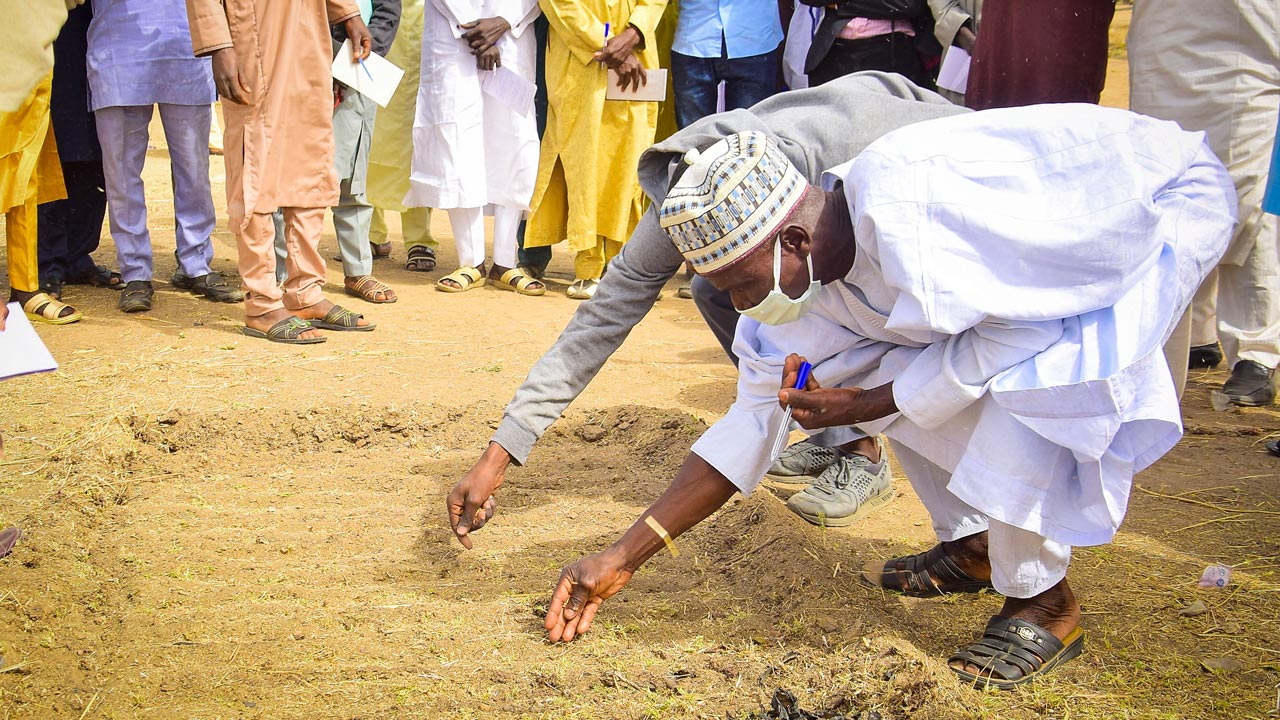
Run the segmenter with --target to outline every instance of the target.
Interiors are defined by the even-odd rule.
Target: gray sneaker
[[[770,486],[784,489],[799,490],[807,487],[837,460],[837,451],[832,448],[821,447],[806,440],[796,443],[784,449],[766,474],[766,481]]]
[[[883,441],[878,440],[881,456],[879,471],[873,470],[874,466],[866,457],[856,454],[843,454],[814,481],[812,485],[790,497],[787,503],[788,508],[812,524],[831,527],[846,527],[870,513],[889,504],[895,496]]]

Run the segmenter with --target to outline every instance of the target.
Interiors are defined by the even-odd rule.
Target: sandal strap
[[[925,552],[901,558],[894,558],[885,562],[883,576],[897,578],[899,582],[898,588],[887,588],[907,592],[925,594],[945,594],[947,587],[957,584],[971,584],[981,582],[960,568],[944,551],[940,543]]]
[[[268,330],[266,334],[271,338],[292,340],[296,339],[304,332],[314,329],[312,325],[307,321],[295,316],[291,316],[272,325]]]
[[[49,320],[58,319],[63,309],[71,306],[56,300],[46,293],[40,292],[27,300],[23,305],[24,312],[39,316]]]
[[[370,274],[359,278],[351,289],[362,296],[369,296],[381,292],[384,296],[393,289]]]
[[[1033,674],[1064,650],[1064,644],[1045,629],[1033,623],[1013,618],[992,617],[979,640],[951,656],[950,662],[962,662],[974,665],[1002,680],[1015,681]]]
[[[437,281],[438,284],[445,280],[450,280],[456,283],[464,290],[477,283],[484,276],[477,267],[464,266],[459,268]]]
[[[337,305],[334,305],[321,322],[327,324],[343,327],[358,327],[358,320],[364,317],[363,315],[352,311]]]
[[[502,274],[499,280],[500,283],[515,287],[519,290],[525,290],[534,284],[542,284],[535,278],[531,277],[530,273],[524,267],[517,267],[508,270]]]

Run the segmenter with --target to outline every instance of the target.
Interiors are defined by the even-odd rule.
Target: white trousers
[[[898,442],[890,441],[894,452],[914,490],[930,514],[935,533],[941,542],[955,541],[984,531],[988,532],[989,557],[994,588],[1006,597],[1029,598],[1041,594],[1065,578],[1071,555],[1071,546],[1058,543],[1031,532],[989,518],[962,501],[947,489],[951,474]]]
[[[460,267],[478,267],[485,262],[486,256],[483,208],[453,208],[448,211]],[[494,264],[510,269],[517,266],[517,232],[524,210],[496,205],[492,207],[494,221]]]
[[[1230,171],[1239,197],[1237,233],[1216,274],[1208,277],[1192,303],[1190,345],[1198,346],[1221,340],[1228,367],[1245,358],[1274,369],[1280,361],[1280,227],[1275,216],[1263,213],[1260,208],[1274,141],[1277,109],[1280,105],[1280,17],[1274,0],[1144,0],[1135,5],[1128,38],[1131,110],[1180,124],[1185,130],[1206,132],[1209,145]]]

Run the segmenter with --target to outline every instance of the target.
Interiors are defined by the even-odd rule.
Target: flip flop
[[[126,286],[120,273],[101,265],[95,265],[93,269],[81,276],[68,279],[65,284],[76,285],[86,285],[113,290],[123,290]]]
[[[861,572],[862,580],[875,587],[913,597],[934,597],[954,593],[975,593],[992,587],[991,583],[974,578],[959,567],[943,550],[939,544],[925,552],[909,556],[890,559],[881,564],[877,561],[866,563]]]
[[[19,540],[23,538],[23,533],[18,527],[10,527],[0,531],[0,558],[7,556]]]
[[[274,324],[265,332],[246,326],[240,327],[241,333],[249,337],[265,339],[269,341],[287,344],[305,345],[322,343],[328,341],[326,337],[299,338],[303,332],[315,329],[311,323],[295,316],[291,316]]]
[[[365,316],[346,309],[335,304],[322,320],[313,320],[307,321],[313,326],[320,329],[335,331],[348,331],[367,332],[376,329],[376,323],[363,326],[358,325],[358,320]]]
[[[978,641],[952,655],[947,662],[961,662],[983,668],[988,675],[977,675],[955,667],[951,668],[961,679],[979,688],[990,686],[1005,690],[1027,683],[1080,655],[1083,649],[1084,633],[1080,627],[1073,629],[1064,642],[1036,624],[1018,619],[995,617],[991,618]]]

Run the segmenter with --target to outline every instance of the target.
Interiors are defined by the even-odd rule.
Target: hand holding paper
[[[342,46],[335,57],[331,68],[334,79],[364,95],[382,107],[386,107],[404,75],[404,71],[375,53],[368,53],[367,58],[362,60],[354,60],[354,51],[350,38]]]

